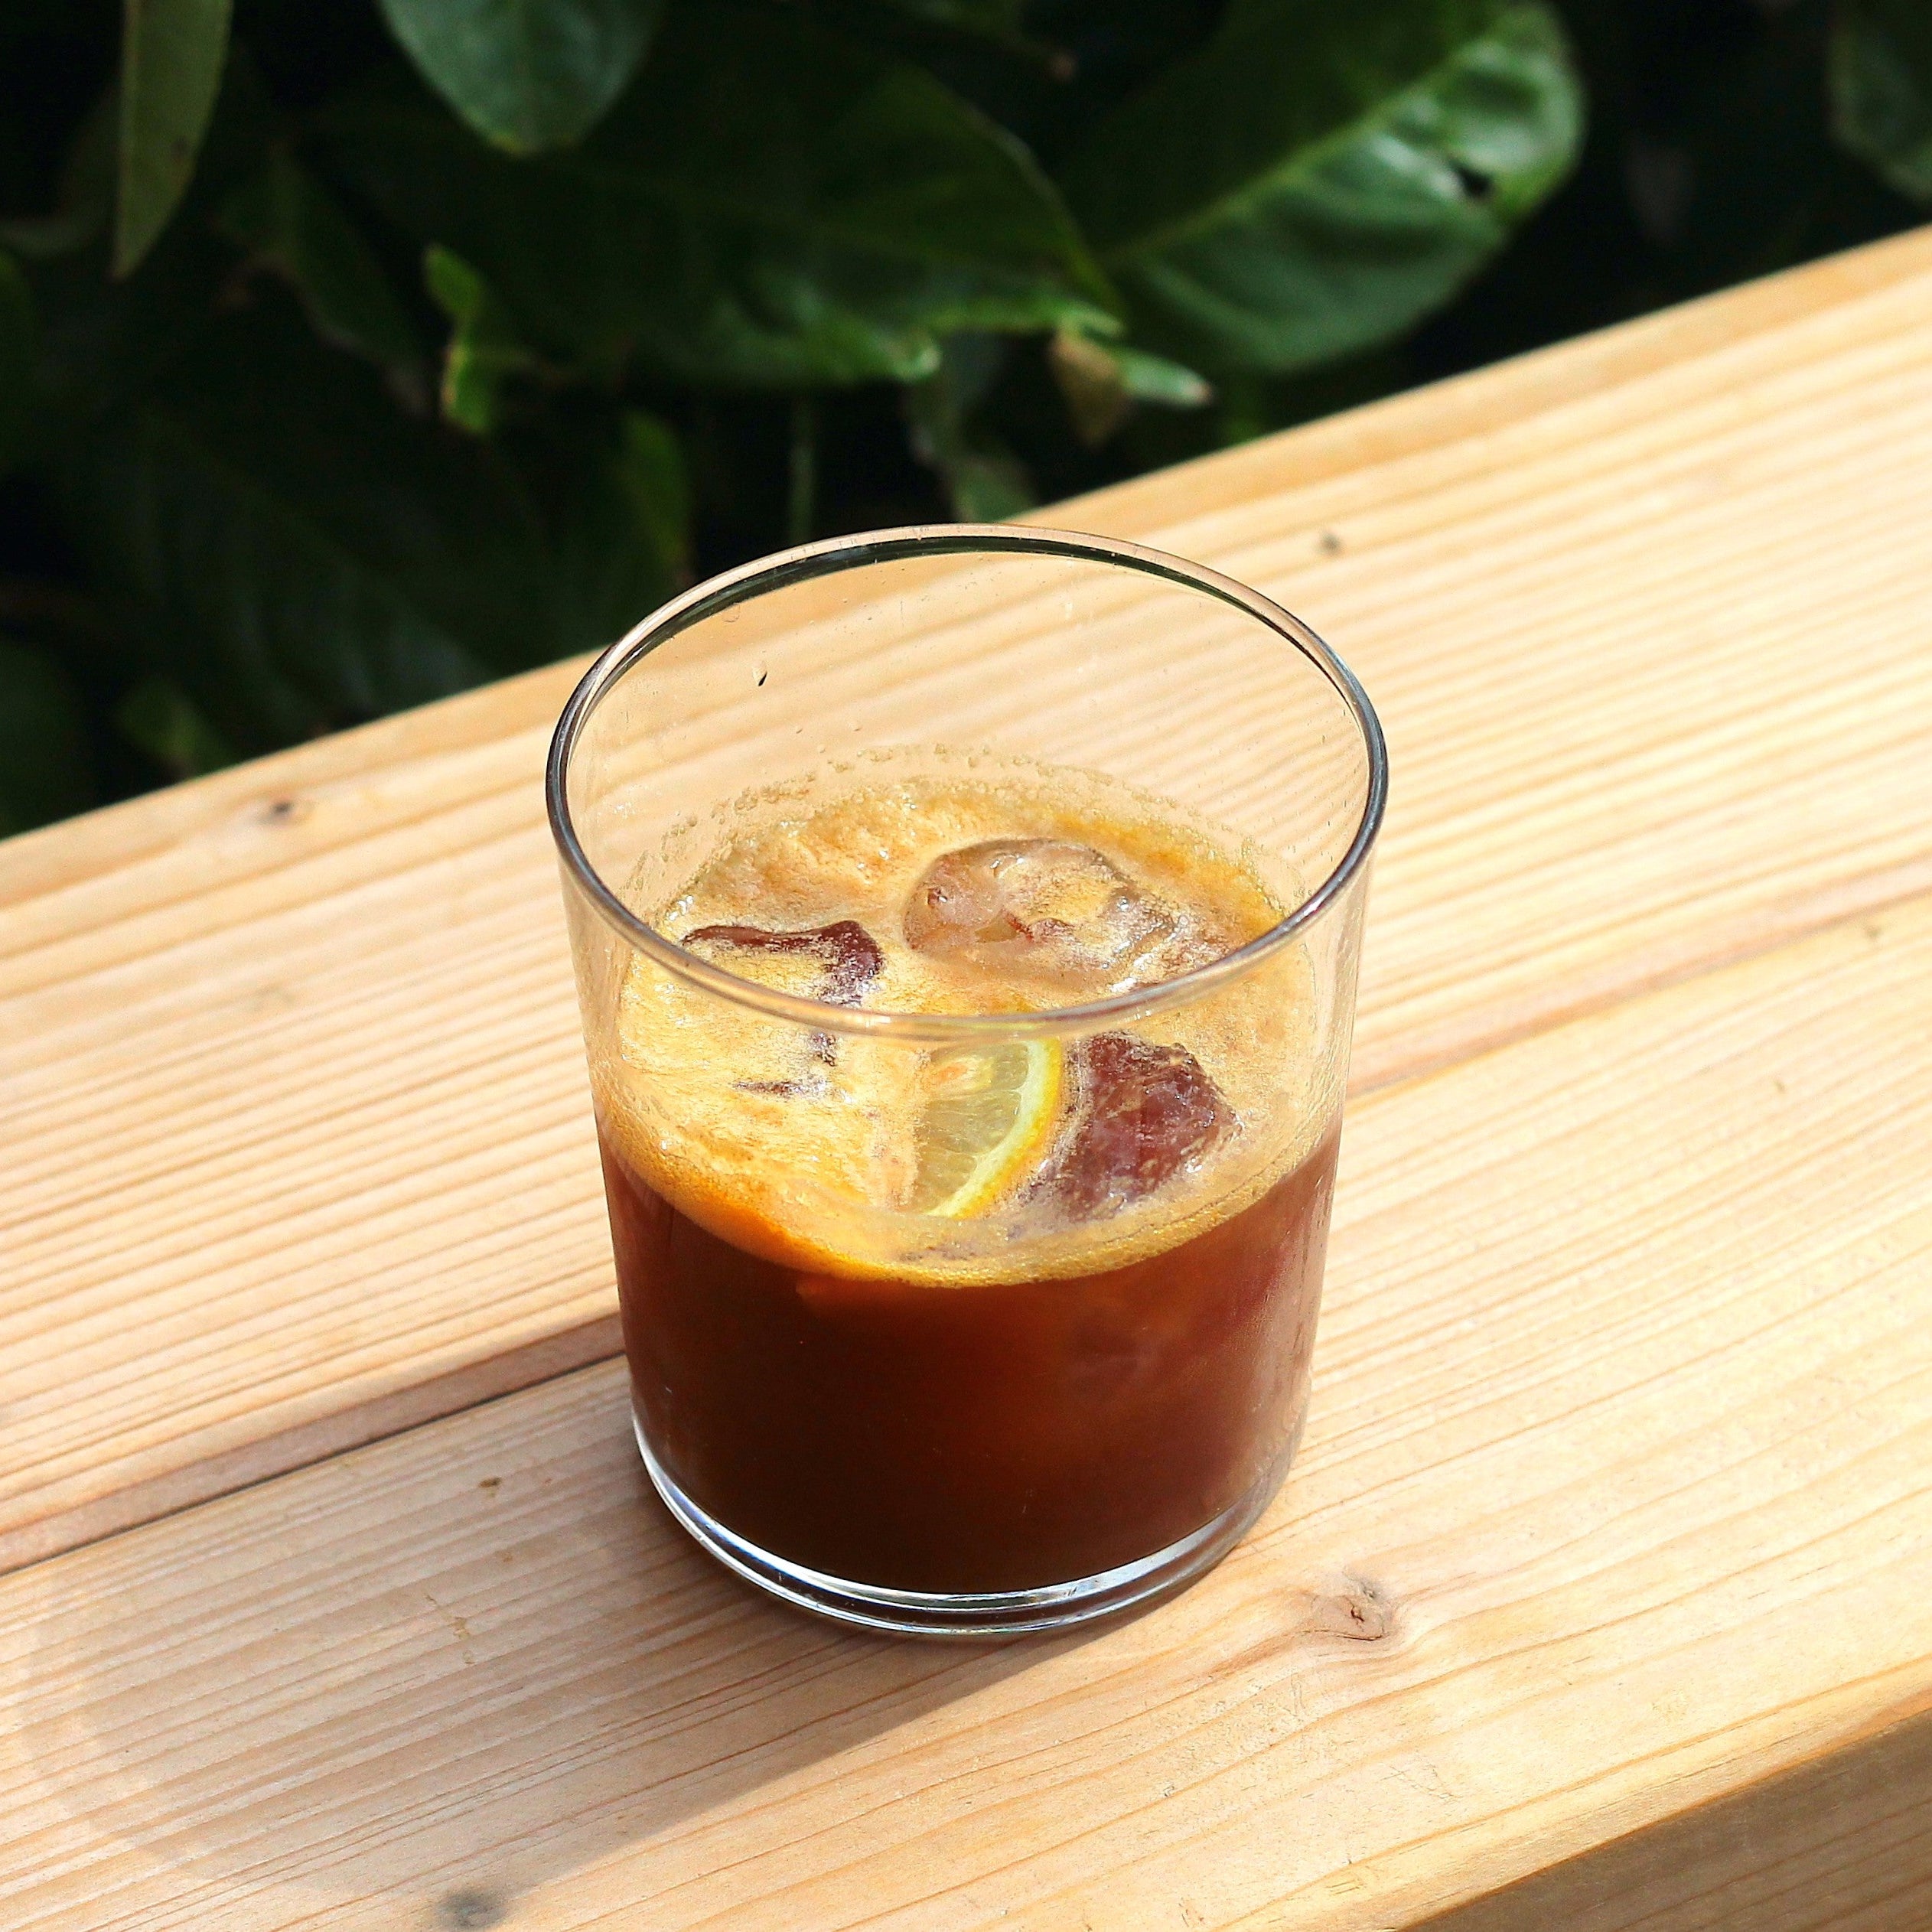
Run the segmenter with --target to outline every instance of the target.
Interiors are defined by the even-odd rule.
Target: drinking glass
[[[664,1504],[714,1557],[777,1598],[847,1623],[910,1634],[992,1635],[1059,1627],[1119,1611],[1182,1585],[1230,1549],[1281,1484],[1305,1416],[1370,864],[1387,783],[1380,727],[1357,679],[1306,624],[1216,571],[1126,542],[1033,527],[950,526],[870,533],[803,546],[724,574],[670,601],[597,659],[556,728],[547,774],[604,1164],[638,1448]],[[730,840],[866,786],[1008,782],[1017,772],[1051,789],[1100,786],[1236,859],[1274,908],[1259,936],[1168,981],[1041,1012],[901,1012],[754,979],[658,929],[694,874]],[[725,1152],[737,1119],[783,1106],[784,1082],[748,1080],[748,1064],[809,1064],[823,1083],[857,1067],[888,1086],[989,1068],[1172,1067],[1181,1040],[1221,1041],[1225,1120],[1211,1182],[1096,1208],[1090,1226],[1042,1220],[1025,1195],[963,1220],[868,1199],[781,1136],[749,1170]],[[650,1028],[677,1024],[738,1043],[713,1063],[686,1053],[672,1078]]]

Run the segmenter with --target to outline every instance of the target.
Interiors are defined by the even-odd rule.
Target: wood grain
[[[1932,1715],[1917,1711],[1781,1774],[1692,1809],[1663,1824],[1637,1830],[1421,1923],[1415,1932],[1919,1932],[1932,1918]]]
[[[591,1369],[16,1573],[0,1586],[0,1920],[19,1931],[282,1927],[783,1929],[1483,1932],[1573,1925],[1588,1932],[1917,1932],[1932,1878],[1932,1346],[1924,1292],[1932,1262],[1932,898],[1855,920],[1369,1097],[1351,1115],[1309,1437],[1282,1498],[1226,1565],[1174,1603],[1100,1634],[983,1648],[901,1644],[836,1633],[751,1596],[701,1556],[642,1493],[615,1364]]]
[[[536,787],[544,738],[572,673],[555,669],[0,846],[0,1563],[22,1562],[600,1355],[613,1346],[608,1265],[554,878]],[[1370,1090],[1932,885],[1932,690],[1923,617],[1932,584],[1921,481],[1932,455],[1932,236],[1921,233],[1064,507],[1054,518],[1155,540],[1259,583],[1314,621],[1360,669],[1388,722],[1396,782],[1374,894],[1357,1050],[1358,1084]]]

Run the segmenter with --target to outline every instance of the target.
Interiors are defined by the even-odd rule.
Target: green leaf
[[[962,520],[976,523],[1001,522],[1018,516],[1038,504],[1040,495],[1025,465],[1010,452],[982,448],[965,450],[948,469],[947,478],[956,515]]]
[[[1066,188],[1107,270],[1128,294],[1137,333],[1222,367],[1284,373],[1348,354],[1398,334],[1451,297],[1565,175],[1580,147],[1583,102],[1560,24],[1547,6],[1514,0],[1374,0],[1343,9],[1318,0],[1248,0],[1212,42],[1103,119],[1072,160]]]
[[[556,503],[558,625],[587,647],[605,644],[624,634],[689,580],[689,492],[680,447],[669,426],[642,412],[626,412],[613,424],[565,437],[549,451],[550,463],[562,471],[548,494]]]
[[[3,474],[27,451],[35,413],[37,334],[33,302],[27,280],[13,258],[0,250],[0,474]]]
[[[539,503],[494,448],[403,413],[367,364],[321,347],[293,307],[279,296],[252,311],[224,316],[145,395],[77,444],[62,477],[66,528],[101,585],[125,601],[155,642],[157,663],[240,751],[251,753],[420,702],[597,641]]]
[[[0,637],[0,836],[9,836],[86,809],[95,800],[82,701],[75,684],[57,660],[44,651]]]
[[[114,712],[114,723],[122,735],[176,781],[203,775],[238,762],[239,754],[181,688],[167,678],[154,676],[141,679],[127,693]]]
[[[266,167],[232,194],[223,207],[220,223],[224,231],[262,265],[282,276],[298,294],[315,331],[325,341],[366,357],[382,367],[414,370],[422,355],[416,331],[370,246],[334,197],[285,149],[272,149]]]
[[[432,244],[425,254],[425,276],[430,293],[454,324],[445,353],[440,401],[444,418],[477,435],[488,435],[497,425],[500,386],[507,377],[529,370],[536,360],[516,334],[514,323],[500,298],[472,266],[447,248]]]
[[[574,145],[601,119],[634,74],[655,33],[664,0],[380,0],[389,27],[429,82],[477,134],[510,152],[523,154]]]
[[[849,44],[787,14],[695,2],[676,11],[639,83],[590,143],[570,154],[519,163],[490,153],[419,98],[373,92],[330,111],[334,155],[359,187],[414,237],[454,248],[499,291],[525,339],[554,359],[608,373],[637,350],[663,369],[698,383],[798,388],[925,376],[937,365],[940,337],[965,328],[1031,331],[1067,322],[1110,328],[1109,297],[1057,194],[1022,145],[919,69]]]
[[[138,266],[172,216],[193,175],[196,154],[213,109],[226,51],[230,0],[125,0],[119,104],[119,166],[112,271],[122,277]]]
[[[907,416],[914,456],[937,471],[946,490],[956,518],[970,522],[997,522],[1018,515],[1039,501],[1027,468],[1000,441],[971,420],[973,409],[989,390],[1005,359],[1002,344],[982,336],[963,335],[946,343],[940,367],[931,376],[904,391]]]
[[[1833,130],[1842,144],[1872,165],[1891,187],[1917,201],[1932,203],[1932,11],[1924,0],[1842,0],[1833,21],[1827,58]]]
[[[673,586],[689,577],[691,549],[691,494],[683,451],[674,432],[660,420],[640,412],[629,411],[620,418],[620,445],[613,461],[612,474],[627,504],[633,526],[654,559],[658,570]]]
[[[174,220],[142,262],[139,273],[118,280],[108,275],[105,249],[46,252],[28,264],[41,332],[40,386],[50,423],[64,434],[99,419],[141,391],[200,334],[212,316],[238,295],[233,246],[217,233],[211,218],[230,194],[265,165],[275,111],[244,47],[233,47],[188,199],[196,218]]]
[[[1197,372],[1178,362],[1128,345],[1109,345],[1109,350],[1118,369],[1122,387],[1132,399],[1171,408],[1192,409],[1204,406],[1214,399],[1214,386]]]
[[[1146,402],[1167,407],[1191,409],[1206,405],[1214,396],[1214,386],[1197,372],[1169,359],[1118,344],[1101,344],[1070,329],[1058,331],[1048,345],[1048,364],[1064,399],[1077,436],[1090,447],[1103,443],[1124,421],[1135,402]]]

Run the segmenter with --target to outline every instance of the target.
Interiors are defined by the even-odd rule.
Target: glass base
[[[796,1564],[746,1540],[709,1516],[679,1488],[653,1455],[634,1410],[633,1429],[646,1470],[666,1507],[699,1544],[727,1568],[777,1598],[840,1624],[894,1634],[941,1638],[999,1637],[1065,1628],[1143,1605],[1184,1587],[1219,1561],[1252,1524],[1279,1487],[1289,1458],[1237,1502],[1188,1536],[1136,1561],[1076,1580],[1025,1589],[986,1592],[930,1592],[900,1590],[851,1582]]]

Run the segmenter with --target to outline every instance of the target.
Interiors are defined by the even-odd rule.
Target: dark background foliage
[[[608,640],[682,582],[789,541],[889,523],[1001,516],[1901,229],[1932,202],[1932,10],[1921,0],[0,0],[0,833],[19,829]]]

